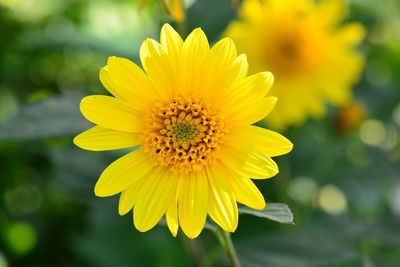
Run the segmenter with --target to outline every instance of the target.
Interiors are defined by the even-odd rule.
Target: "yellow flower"
[[[97,125],[75,137],[74,143],[84,149],[98,151],[140,146],[140,148],[118,159],[104,170],[95,187],[95,195],[104,197],[121,193],[118,212],[122,215],[134,209],[134,225],[140,231],[146,231],[154,227],[165,214],[167,224],[172,234],[176,236],[179,224],[187,237],[194,238],[199,235],[209,214],[214,221],[227,231],[235,231],[238,221],[237,201],[252,208],[263,209],[265,205],[264,198],[249,177],[259,179],[273,177],[278,171],[278,167],[271,157],[288,153],[292,148],[292,143],[278,133],[250,125],[265,117],[275,105],[276,97],[265,97],[274,81],[270,72],[262,72],[247,77],[248,63],[245,55],[237,55],[233,41],[228,38],[221,40],[211,48],[205,35],[201,29],[195,29],[184,42],[169,24],[165,24],[161,31],[161,43],[148,39],[141,45],[140,56],[144,71],[127,59],[110,57],[107,64],[100,72],[100,78],[103,84],[114,97],[97,95],[85,97],[80,104],[81,111],[86,118]]]
[[[358,79],[363,66],[363,57],[355,50],[355,46],[360,43],[364,35],[364,29],[359,23],[349,23],[343,26],[338,26],[344,14],[344,4],[342,0],[322,0],[317,3],[311,0],[244,0],[239,13],[240,20],[231,23],[225,34],[234,40],[239,52],[247,53],[252,73],[269,69],[275,74],[276,82],[270,94],[278,97],[279,103],[267,120],[275,129],[303,123],[309,115],[319,119],[325,115],[325,102],[341,106],[347,103],[351,98],[351,88]]]

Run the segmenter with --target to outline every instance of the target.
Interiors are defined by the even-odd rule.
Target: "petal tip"
[[[166,30],[171,31],[175,31],[173,27],[168,23],[164,23],[161,29],[161,31],[165,31]]]
[[[118,214],[121,216],[123,216],[127,214],[130,210],[131,209],[127,209],[120,204],[118,206]]]
[[[107,65],[110,65],[115,64],[115,63],[119,58],[115,56],[109,56],[107,60]]]
[[[107,191],[107,189],[108,188],[104,187],[104,182],[103,174],[102,174],[96,183],[94,188],[94,192],[95,196],[100,197],[108,197],[116,194],[120,192],[118,192],[116,193]]]
[[[263,197],[262,200],[260,199],[259,198],[257,202],[254,201],[251,206],[249,206],[250,208],[258,210],[262,210],[265,209],[266,205],[265,199]]]
[[[78,135],[73,138],[73,144],[78,147],[82,149],[84,149],[84,147],[82,145],[81,135],[82,133]]]
[[[206,35],[204,31],[203,31],[201,27],[197,27],[190,33],[186,39],[186,41],[193,40],[191,39],[198,40],[204,40],[205,43],[206,41],[208,45],[208,40]]]
[[[138,216],[133,215],[133,223],[136,229],[140,232],[146,232],[152,228],[154,227],[149,227],[149,225],[145,225],[147,224],[143,222],[138,220],[137,217]]]
[[[269,98],[271,102],[276,103],[278,100],[278,98],[274,96],[269,96],[271,97],[267,97]]]
[[[95,196],[100,197],[104,197],[104,196],[101,192],[101,190],[100,190],[98,185],[97,182],[94,188],[94,192]]]
[[[257,208],[255,209],[262,210],[266,208],[266,203],[264,200],[264,203],[262,205],[254,207]]]
[[[293,150],[294,145],[289,139],[288,142],[288,146],[287,151],[288,149],[287,153],[288,153]]]
[[[195,239],[196,238],[200,235],[201,231],[193,231],[183,230],[186,236],[191,239]]]
[[[97,182],[94,188],[94,192],[95,196],[100,197],[106,197],[107,195],[102,192],[101,186],[97,185],[99,184]]]
[[[178,227],[175,231],[175,229],[173,230],[169,229],[171,234],[172,234],[173,237],[177,237],[178,229]]]
[[[272,84],[274,83],[274,78],[275,80],[274,74],[272,72],[266,71],[268,72],[264,72],[266,76],[269,83]]]
[[[232,233],[236,231],[238,224],[239,223],[236,223],[232,222],[231,224],[227,225],[226,225],[223,227],[224,229],[225,230]]]

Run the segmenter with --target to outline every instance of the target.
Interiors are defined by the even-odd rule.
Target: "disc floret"
[[[183,173],[187,173],[199,169],[205,165],[215,161],[218,157],[219,153],[219,145],[226,131],[223,119],[206,104],[199,101],[192,97],[186,100],[181,97],[176,97],[163,103],[157,103],[151,111],[146,121],[144,133],[142,135],[145,150],[151,154],[160,165],[170,166],[172,171]]]

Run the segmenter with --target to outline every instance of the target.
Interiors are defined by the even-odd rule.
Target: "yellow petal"
[[[243,144],[248,144],[252,145],[256,147],[266,154],[271,157],[277,156],[289,153],[292,149],[293,145],[287,138],[276,132],[270,130],[264,129],[260,127],[250,125],[242,128],[241,127],[240,131],[235,135],[242,140],[238,141]]]
[[[167,168],[159,168],[159,171],[154,172],[151,176],[147,177],[146,180],[138,193],[137,200],[134,209],[134,224],[137,229],[142,232],[148,231],[155,226],[166,212],[172,199],[176,197],[176,193],[178,181],[178,176],[174,174]]]
[[[243,94],[255,95],[262,98],[266,96],[272,87],[274,80],[274,75],[270,72],[260,72],[247,77],[239,82],[234,89],[231,94],[233,99],[242,98]]]
[[[204,172],[199,171],[181,177],[180,182],[179,205],[178,203],[179,211],[179,221],[183,231],[190,238],[196,238],[201,232],[203,228],[206,221],[208,200],[208,183],[207,178]]]
[[[210,49],[209,50],[209,45],[208,40],[205,34],[202,30],[201,28],[197,28],[191,32],[186,39],[183,46],[183,60],[189,59],[192,58],[193,60],[193,56],[204,56],[204,54],[208,53]]]
[[[163,47],[166,52],[167,52],[172,64],[174,65],[178,65],[179,63],[179,59],[181,48],[183,44],[183,41],[179,34],[168,24],[164,24],[164,25],[161,30],[160,39],[161,46]]]
[[[237,201],[252,208],[260,210],[264,209],[266,204],[263,196],[255,185],[250,179],[245,177],[234,176],[230,179],[232,187],[234,191],[235,195]]]
[[[183,94],[187,96],[192,95],[196,92],[202,91],[204,84],[204,75],[206,68],[209,56],[209,44],[206,36],[200,28],[196,28],[198,29],[193,30],[186,39],[182,47],[180,62],[179,74],[180,90]]]
[[[213,220],[225,230],[230,232],[234,232],[236,230],[238,222],[238,210],[236,200],[232,189],[228,181],[231,177],[229,175],[222,167],[220,163],[219,164],[207,167],[207,175],[209,183],[209,199],[208,210],[210,215]]]
[[[166,54],[166,52],[162,46],[156,41],[152,39],[146,39],[142,44],[140,48],[140,57],[142,65],[144,68],[147,74],[148,74],[148,68],[147,64],[146,59],[153,57],[159,57],[163,54]]]
[[[90,121],[103,127],[119,131],[128,132],[141,132],[143,127],[143,117],[132,109],[130,105],[123,101],[114,97],[99,95],[86,96],[88,97],[83,98],[80,104],[80,108],[83,115]]]
[[[347,45],[355,45],[361,42],[363,38],[364,38],[366,34],[366,30],[362,24],[357,22],[353,22],[347,24],[339,29],[335,34],[335,38],[341,43]]]
[[[237,73],[232,72],[230,68],[237,55],[235,46],[233,42],[230,38],[224,38],[216,43],[210,50],[210,56],[209,60],[206,74],[204,76],[204,81],[203,92],[198,92],[197,97],[213,95],[229,86],[236,77]]]
[[[238,78],[244,78],[246,77],[248,73],[249,67],[247,56],[246,54],[241,54],[235,59],[234,64],[235,65],[236,63],[239,67],[238,74]]]
[[[243,1],[242,6],[242,8],[240,8],[239,13],[240,17],[246,18],[252,23],[258,23],[265,19],[265,12],[264,14],[265,7],[263,6],[269,6],[267,7],[272,8],[268,5],[273,4],[270,2],[278,2],[276,1],[268,1],[250,0],[246,0],[248,1]]]
[[[229,92],[221,99],[227,99],[222,104],[224,112],[227,118],[233,118],[230,120],[244,124],[252,124],[262,119],[270,113],[274,106],[277,99],[273,97],[264,98],[271,88],[275,77],[269,72],[262,72],[250,76],[237,82]]]
[[[233,168],[240,176],[249,177],[255,179],[264,179],[272,177],[276,175],[279,170],[277,164],[266,154],[260,150],[255,147],[249,146],[245,143],[240,142],[240,138],[234,136],[230,136],[230,140],[226,139],[226,143],[222,146],[221,151],[221,155],[224,155],[221,159],[225,166],[229,166]]]
[[[102,126],[95,126],[83,132],[77,136],[73,140],[74,144],[83,149],[95,151],[113,150],[123,148],[132,147],[139,144],[139,134],[135,133],[123,132],[113,130],[101,127]]]
[[[153,87],[159,98],[167,98],[175,95],[177,91],[177,66],[172,64],[169,57],[167,53],[161,45],[157,42],[151,39],[146,39],[148,40],[144,41],[140,49],[140,56],[142,64]]]
[[[167,225],[172,235],[176,238],[177,234],[179,226],[178,218],[177,203],[177,198],[173,198],[171,201],[167,211],[166,216]]]
[[[124,215],[128,213],[133,207],[137,200],[138,192],[146,180],[146,176],[147,177],[152,174],[153,171],[155,171],[155,167],[153,170],[148,173],[128,188],[125,190],[123,190],[120,196],[119,200],[118,211],[120,215]]]
[[[211,54],[207,69],[207,73],[203,79],[205,80],[203,96],[210,97],[217,103],[221,103],[221,99],[226,99],[232,95],[228,93],[232,91],[232,84],[236,81],[244,78],[247,73],[248,68],[247,57],[244,55],[236,56],[236,49],[232,40],[227,37],[216,44],[211,50]]]
[[[319,20],[321,24],[324,24],[328,26],[332,26],[337,24],[338,23],[339,23],[343,16],[345,8],[345,4],[343,0],[325,0],[319,2],[318,9],[319,9],[317,14],[321,15],[320,16]]]
[[[251,106],[239,105],[243,108],[240,110],[235,110],[235,113],[231,113],[230,123],[234,124],[247,125],[255,123],[263,119],[270,114],[270,113],[274,108],[277,101],[277,97],[268,97],[254,102]]]
[[[128,102],[133,104],[133,108],[140,110],[145,110],[146,105],[150,102],[157,96],[154,91],[145,73],[136,64],[125,58],[109,57],[108,60],[107,66],[101,69],[100,74],[100,79],[109,92],[115,96]]]
[[[211,49],[210,52],[211,53],[210,60],[210,67],[214,69],[213,73],[214,71],[218,71],[223,70],[229,67],[237,57],[237,53],[235,45],[231,38],[224,38],[216,43]]]
[[[113,195],[119,193],[132,185],[147,174],[155,165],[153,162],[143,150],[139,148],[138,150],[131,152],[115,161],[111,164],[104,170],[96,184],[94,191],[97,196],[105,197]]]

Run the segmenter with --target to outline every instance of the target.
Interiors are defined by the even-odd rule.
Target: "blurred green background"
[[[106,64],[107,57],[113,55],[129,58],[138,63],[138,50],[142,41],[148,37],[157,38],[162,23],[171,22],[158,1],[152,1],[139,13],[137,0],[0,0],[0,266],[197,266],[226,266],[228,262],[215,237],[206,229],[196,241],[190,241],[180,234],[174,239],[165,226],[159,226],[143,235],[133,228],[131,215],[120,217],[117,213],[117,197],[96,198],[92,190],[100,173],[107,165],[126,151],[117,151],[97,153],[80,150],[72,144],[72,137],[89,126],[77,109],[83,95],[106,92],[98,79],[98,70]],[[268,202],[286,202],[293,211],[296,225],[284,225],[250,216],[241,216],[238,230],[232,235],[243,266],[400,266],[400,12],[400,3],[396,0],[348,0],[346,20],[358,20],[366,26],[368,35],[361,48],[367,59],[367,65],[360,82],[354,89],[356,101],[366,112],[351,130],[342,128],[343,111],[331,107],[327,117],[321,121],[310,120],[301,127],[290,129],[285,134],[295,145],[293,152],[277,159],[281,172],[275,178],[256,182]],[[201,25],[212,44],[216,41],[229,22],[235,18],[237,9],[229,0],[187,0],[186,32]]]

